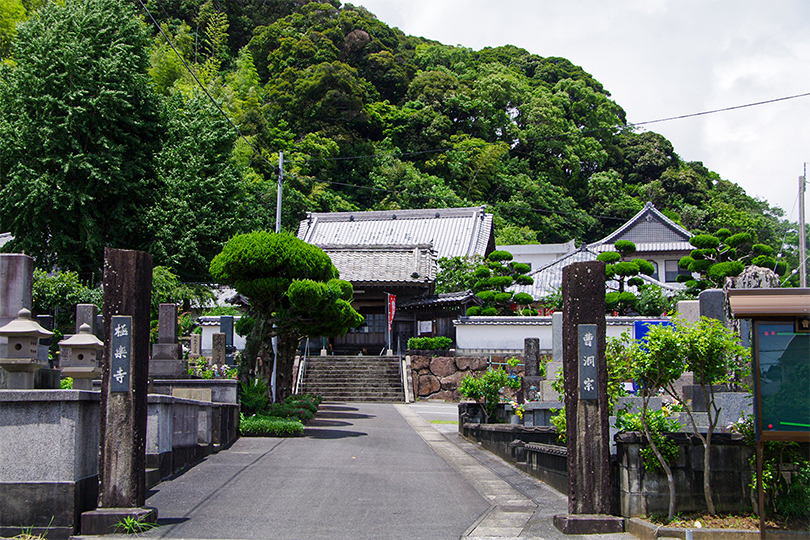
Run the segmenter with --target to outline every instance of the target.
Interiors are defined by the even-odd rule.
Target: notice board
[[[754,346],[755,424],[757,440],[810,440],[810,333],[798,323],[802,320],[796,318],[787,320],[776,319],[772,320],[763,319],[754,321]]]

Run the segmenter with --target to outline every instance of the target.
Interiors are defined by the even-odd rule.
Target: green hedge
[[[451,339],[447,337],[442,336],[438,337],[413,337],[408,340],[407,347],[410,350],[439,350],[448,349],[453,343]]]
[[[287,418],[257,415],[246,417],[243,414],[240,418],[240,435],[246,437],[290,437],[303,435],[304,427],[300,421]]]

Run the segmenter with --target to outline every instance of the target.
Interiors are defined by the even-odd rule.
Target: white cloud
[[[625,110],[633,123],[728,107],[810,92],[810,2],[792,0],[579,0],[357,0],[381,20],[409,34],[472,48],[512,44],[541,56],[563,56],[593,75]],[[761,197],[791,213],[804,161],[810,162],[810,96],[783,102],[648,126],[671,140],[677,152],[686,160],[702,161],[708,168],[741,185],[750,195]]]

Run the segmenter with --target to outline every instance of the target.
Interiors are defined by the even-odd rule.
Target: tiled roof
[[[392,246],[374,245],[321,245],[321,249],[329,256],[340,274],[340,278],[353,283],[370,282],[379,282],[413,284],[428,284],[435,281],[437,272],[437,257],[429,244]]]
[[[582,248],[571,252],[559,258],[554,261],[527,274],[534,279],[534,284],[530,285],[515,285],[509,289],[518,292],[524,292],[530,294],[535,300],[539,300],[555,292],[561,288],[562,284],[562,269],[566,266],[573,263],[595,261],[598,254],[590,250]]]
[[[691,250],[692,246],[687,241],[692,236],[690,232],[678,225],[655,208],[651,202],[647,202],[643,209],[621,227],[606,237],[587,246],[592,249],[607,244],[613,245],[617,240],[629,240],[636,244],[638,251],[643,251],[637,247],[641,244],[653,244],[658,245],[684,242],[689,246],[684,249]],[[647,251],[664,251],[659,248]]]
[[[404,309],[416,307],[420,307],[442,305],[447,305],[467,303],[472,303],[478,305],[482,305],[483,301],[469,289],[465,291],[418,297],[406,302],[399,304],[399,308]]]
[[[494,249],[494,234],[491,214],[487,214],[483,207],[355,212],[308,213],[306,219],[301,221],[297,235],[301,239],[322,248],[327,245],[380,246],[403,246],[421,244],[431,244],[438,257],[448,257],[478,254],[484,256]]]
[[[563,268],[573,263],[595,261],[598,255],[588,247],[577,250],[565,255],[547,265],[527,274],[535,280],[533,285],[515,285],[509,290],[528,293],[536,300],[540,300],[549,295],[555,293],[561,289]],[[645,275],[639,275],[646,283],[656,285],[662,288],[665,294],[682,290],[680,285],[664,283]],[[614,280],[608,280],[605,287],[609,291],[615,291],[618,287],[618,282]],[[626,284],[625,290],[630,292],[637,293],[637,288]]]

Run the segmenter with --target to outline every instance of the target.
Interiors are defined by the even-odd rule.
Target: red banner
[[[388,298],[388,331],[390,332],[392,329],[392,321],[393,321],[396,308],[396,299],[395,295],[387,294]]]

